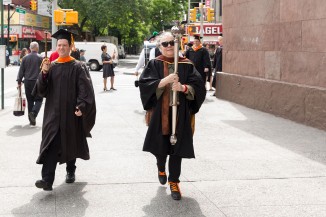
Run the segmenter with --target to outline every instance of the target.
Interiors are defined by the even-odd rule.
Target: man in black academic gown
[[[174,74],[174,38],[170,32],[163,32],[159,41],[162,55],[152,60],[150,60],[141,75],[139,81],[140,94],[143,106],[151,116],[148,122],[148,129],[144,143],[143,151],[151,152],[157,158],[158,174],[159,182],[164,185],[167,181],[165,169],[167,155],[170,155],[169,160],[169,175],[168,179],[170,186],[172,199],[181,200],[181,194],[179,186],[181,170],[181,162],[182,158],[195,158],[193,143],[193,131],[192,126],[194,118],[193,115],[198,112],[205,98],[206,92],[203,81],[192,63],[187,58],[179,57],[178,66],[178,75]],[[170,106],[173,90],[178,91],[178,106],[176,130],[177,142],[172,146],[170,142],[172,119],[172,110]]]
[[[86,137],[91,137],[90,132],[95,123],[96,109],[94,92],[90,76],[84,64],[76,60],[70,56],[73,34],[67,31],[61,29],[51,36],[57,39],[57,51],[60,57],[49,66],[49,61],[43,60],[42,71],[39,75],[35,89],[37,94],[46,98],[46,102],[44,112],[41,147],[40,148],[40,154],[37,160],[37,164],[43,164],[42,171],[42,179],[35,182],[36,187],[46,190],[52,190],[57,162],[67,164],[66,170],[67,172],[65,183],[73,183],[75,180],[76,158],[80,158],[86,160],[90,158]]]
[[[211,66],[211,64],[208,50],[204,47],[203,47],[201,43],[200,38],[198,35],[195,35],[194,38],[194,42],[193,46],[186,51],[185,56],[187,58],[193,62],[196,68],[202,77],[203,81],[204,81],[204,85],[206,85],[207,72],[208,73]]]

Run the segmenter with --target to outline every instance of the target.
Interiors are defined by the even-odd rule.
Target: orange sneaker
[[[179,187],[179,183],[173,182],[169,182],[170,186],[171,193],[171,197],[175,200],[180,200],[181,198],[181,192]]]

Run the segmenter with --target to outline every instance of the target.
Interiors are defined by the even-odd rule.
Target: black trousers
[[[27,100],[28,108],[28,113],[33,112],[35,116],[36,118],[38,114],[42,105],[43,99],[42,97],[36,96],[32,96],[32,92],[36,82],[36,80],[24,80],[25,92]]]
[[[50,145],[49,149],[47,151],[46,156],[45,154],[42,170],[42,179],[52,185],[54,181],[55,176],[55,172],[58,160],[59,149],[61,141],[60,131],[59,131]],[[76,158],[72,160],[67,162],[66,165],[66,171],[72,173],[70,172],[74,173],[76,169],[75,162],[76,164]]]
[[[179,178],[181,173],[181,166],[182,158],[178,156],[172,155],[170,155],[168,165],[169,163],[169,172],[168,181],[171,182],[175,182],[179,183],[180,182]],[[165,170],[165,166],[167,158],[167,156],[159,155],[155,155],[155,156],[157,160],[157,166],[159,171],[164,172]]]

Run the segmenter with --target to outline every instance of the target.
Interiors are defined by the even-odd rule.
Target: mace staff
[[[179,53],[179,49],[180,39],[182,35],[185,31],[177,24],[177,25],[172,27],[171,31],[175,38],[174,41],[174,74],[178,74],[178,67]],[[171,145],[175,145],[177,141],[176,131],[177,119],[177,103],[178,105],[177,98],[177,94],[178,94],[176,90],[173,91],[172,106],[172,133],[170,139],[170,141]]]

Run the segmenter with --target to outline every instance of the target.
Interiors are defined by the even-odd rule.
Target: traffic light
[[[54,10],[54,21],[55,23],[59,23],[60,24],[64,22],[64,11],[60,10]]]
[[[215,17],[215,14],[214,9],[210,8],[207,8],[207,20],[208,22],[213,21],[214,21]]]
[[[190,21],[196,22],[196,9],[190,9]]]
[[[67,11],[66,14],[66,24],[78,24],[78,12],[76,11]]]
[[[31,0],[30,3],[30,10],[35,11],[37,11],[37,1],[35,0]]]

